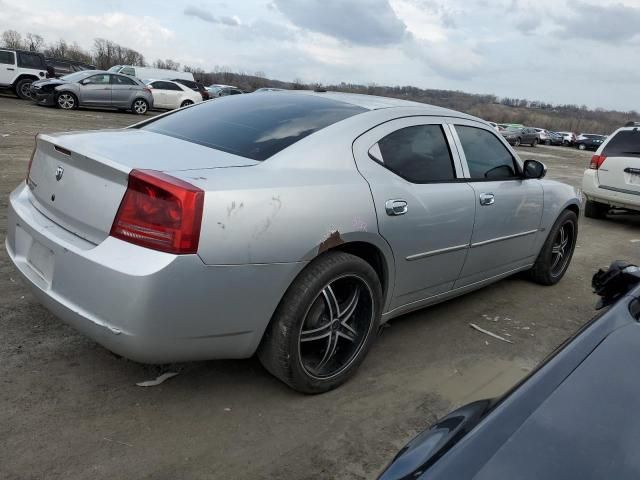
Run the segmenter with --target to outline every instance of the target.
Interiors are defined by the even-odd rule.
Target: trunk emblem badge
[[[60,181],[62,178],[64,174],[64,170],[62,166],[58,166],[56,170],[55,177],[57,181]]]

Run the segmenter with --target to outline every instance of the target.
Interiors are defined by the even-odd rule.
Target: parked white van
[[[116,65],[108,69],[109,72],[125,74],[135,77],[141,80],[152,79],[170,80],[179,79],[195,81],[192,72],[181,72],[173,70],[155,68],[129,65]]]

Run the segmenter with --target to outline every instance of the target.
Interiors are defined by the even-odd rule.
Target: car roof
[[[325,92],[319,92],[308,90],[290,90],[285,93],[295,95],[311,95],[339,101],[363,108],[367,110],[375,110],[398,107],[412,107],[421,109],[420,114],[425,115],[451,116],[476,120],[480,119],[467,114],[449,109],[419,102],[405,100],[389,97],[376,96],[370,95],[329,91]],[[483,120],[484,123],[488,123]]]

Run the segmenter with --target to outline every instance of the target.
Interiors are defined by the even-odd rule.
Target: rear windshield
[[[640,129],[635,129],[633,130],[623,130],[617,133],[607,144],[602,153],[602,155],[610,157],[619,156],[627,156],[640,157]]]
[[[170,136],[255,160],[262,161],[272,156],[305,137],[321,129],[366,110],[353,105],[316,96],[301,94],[284,94],[280,92],[274,94],[252,95],[238,95],[216,99],[196,106],[184,109],[150,122],[138,128]]]

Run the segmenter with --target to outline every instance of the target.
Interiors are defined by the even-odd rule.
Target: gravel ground
[[[140,388],[135,382],[151,379],[165,370],[120,359],[61,323],[37,303],[19,280],[4,250],[0,250],[0,398],[0,478],[7,479],[177,479],[281,479],[371,479],[406,441],[441,415],[461,404],[505,391],[592,316],[595,299],[589,289],[592,272],[614,259],[637,260],[640,218],[633,215],[614,215],[604,222],[581,218],[578,246],[571,267],[562,282],[554,287],[541,287],[516,276],[460,298],[396,319],[386,328],[356,376],[341,389],[319,396],[299,396],[268,375],[256,360],[200,362],[170,366],[181,374],[154,388]],[[4,243],[8,194],[24,177],[36,132],[123,127],[139,119],[131,114],[92,110],[66,112],[37,106],[6,96],[0,98],[0,239]],[[539,159],[549,166],[549,177],[578,186],[591,154],[561,147],[522,148],[521,157]],[[497,341],[468,327],[471,322],[512,339],[512,344]]]

